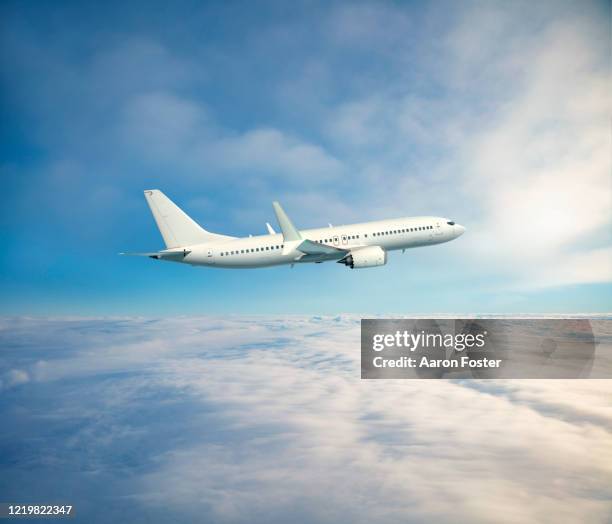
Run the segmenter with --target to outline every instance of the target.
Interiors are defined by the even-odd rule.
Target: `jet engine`
[[[386,264],[387,260],[387,252],[380,247],[376,246],[371,246],[369,247],[361,248],[350,252],[348,255],[338,262],[350,267],[351,269],[356,268],[363,268],[381,266]]]

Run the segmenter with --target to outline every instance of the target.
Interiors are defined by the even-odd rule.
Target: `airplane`
[[[466,231],[464,227],[446,218],[429,216],[401,218],[361,223],[323,228],[298,230],[278,202],[272,202],[281,233],[276,233],[270,224],[266,223],[268,234],[259,236],[235,237],[210,232],[202,228],[160,190],[145,190],[144,195],[166,246],[164,250],[148,253],[120,253],[124,255],[148,256],[153,259],[184,263],[189,265],[222,268],[255,268],[302,263],[320,263],[328,261],[335,261],[353,269],[382,266],[387,264],[387,251],[435,245],[456,239]]]

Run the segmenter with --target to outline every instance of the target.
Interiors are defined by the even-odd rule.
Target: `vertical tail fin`
[[[167,248],[173,248],[208,242],[224,236],[208,232],[200,226],[184,212],[162,192],[158,190],[145,190],[144,194]]]

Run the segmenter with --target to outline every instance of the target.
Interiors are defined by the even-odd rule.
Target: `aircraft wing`
[[[347,256],[350,250],[339,248],[316,242],[303,238],[301,234],[294,225],[278,202],[274,201],[273,206],[280,227],[282,232],[284,245],[283,251],[283,255],[294,254],[296,250],[301,253],[295,260],[302,262],[322,262],[328,260],[338,260]]]
[[[298,250],[307,255],[337,255],[339,258],[345,255],[349,251],[345,249],[342,249],[311,241],[312,240],[304,240],[297,246],[297,250]]]

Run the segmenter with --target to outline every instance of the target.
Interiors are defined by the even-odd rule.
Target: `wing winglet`
[[[293,241],[301,240],[302,238],[299,232],[295,227],[280,205],[277,201],[273,202],[273,206],[278,222],[283,234],[283,237],[286,242]]]

